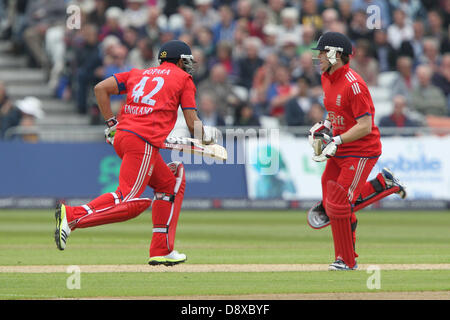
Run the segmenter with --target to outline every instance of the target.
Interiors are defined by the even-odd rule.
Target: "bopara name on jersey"
[[[146,75],[169,75],[171,70],[169,69],[158,69],[154,68],[156,69],[148,69],[146,70],[141,74]]]
[[[125,105],[124,106],[124,113],[128,114],[139,115],[147,115],[153,112],[153,108],[149,107],[145,107],[133,106],[127,104]]]

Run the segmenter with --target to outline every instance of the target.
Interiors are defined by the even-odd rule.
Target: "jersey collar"
[[[327,72],[324,73],[324,76],[329,79],[330,82],[334,82],[344,76],[347,71],[348,73],[349,67],[349,62],[338,69],[332,74],[331,75]]]

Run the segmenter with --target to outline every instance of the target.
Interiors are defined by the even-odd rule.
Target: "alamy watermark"
[[[375,265],[369,265],[366,272],[370,275],[366,281],[366,285],[369,290],[377,290],[381,289],[381,269],[379,266]]]
[[[81,271],[80,267],[75,265],[72,265],[67,267],[66,271],[69,275],[66,281],[66,288],[70,290],[79,289],[81,289]]]
[[[67,29],[72,30],[77,30],[81,29],[81,9],[79,6],[75,5],[72,4],[67,7],[66,12],[68,16],[66,20],[66,25]]]
[[[382,25],[381,16],[381,10],[379,6],[375,5],[371,5],[367,7],[366,11],[367,15],[366,26],[369,30],[377,29],[381,29]]]

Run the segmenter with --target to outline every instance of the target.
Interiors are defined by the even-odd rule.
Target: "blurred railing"
[[[85,142],[104,141],[104,132],[105,126],[101,125],[95,126],[62,126],[58,125],[52,126],[47,125],[43,127],[36,126],[32,127],[13,127],[7,130],[4,137],[5,140],[21,139],[30,136],[35,136],[37,141],[46,142]],[[307,136],[310,126],[305,126],[291,127],[284,126],[277,128],[247,127],[218,127],[224,135],[230,134],[238,138],[250,136],[264,136],[268,134],[273,130],[279,130],[279,133],[287,133],[299,136]],[[411,127],[395,128],[383,127],[380,130],[382,136],[421,136],[440,135],[438,136],[450,135],[450,128]]]

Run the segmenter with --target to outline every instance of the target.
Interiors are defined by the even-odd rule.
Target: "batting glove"
[[[205,126],[203,127],[204,133],[202,139],[202,143],[206,145],[212,144],[216,144],[221,133],[217,128],[209,126]]]
[[[313,125],[309,131],[309,137],[308,137],[310,145],[313,146],[314,144],[314,139],[317,135],[318,134],[325,134],[329,136],[331,136],[331,123],[329,120],[325,120],[317,123]]]
[[[320,155],[313,155],[312,159],[317,162],[321,162],[325,161],[334,156],[337,150],[337,146],[341,144],[342,144],[342,140],[340,136],[335,136],[337,137],[333,137],[331,141],[325,147]]]
[[[118,122],[115,116],[111,118],[104,122],[107,126],[108,127],[104,130],[105,138],[107,143],[113,145],[114,141],[115,133],[116,135],[116,130],[118,123]]]

